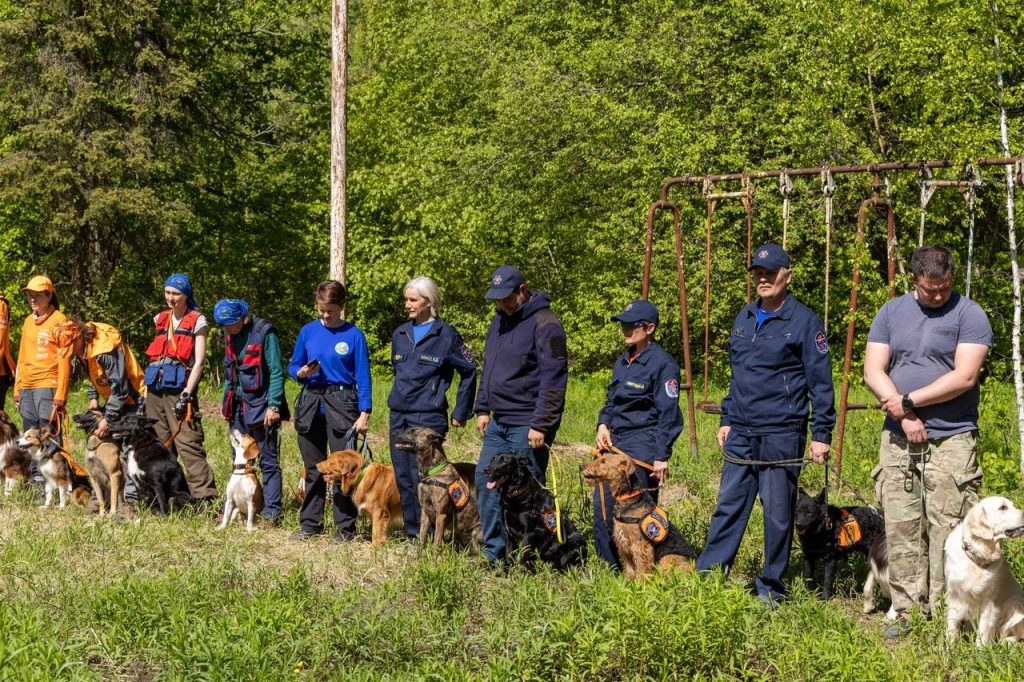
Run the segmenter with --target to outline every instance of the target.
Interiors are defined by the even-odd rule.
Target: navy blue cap
[[[610,319],[615,322],[626,323],[647,322],[659,324],[659,313],[655,305],[648,301],[640,298],[629,303],[620,314],[614,316]]]
[[[525,278],[522,272],[513,266],[505,264],[497,268],[491,276],[491,286],[485,295],[485,299],[496,300],[504,299],[508,296],[519,286],[525,282]]]
[[[754,251],[751,263],[749,270],[759,267],[769,270],[773,270],[790,267],[790,258],[786,251],[780,246],[774,243],[768,243],[761,246]]]
[[[218,326],[223,327],[232,325],[242,320],[245,316],[249,314],[249,309],[247,304],[244,300],[236,299],[222,299],[215,304],[213,313],[215,322]]]

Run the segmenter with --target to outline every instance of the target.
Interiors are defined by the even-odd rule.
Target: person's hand
[[[270,427],[280,422],[280,413],[277,407],[268,407],[265,413],[263,422],[265,427]]]
[[[100,438],[106,437],[110,433],[109,425],[108,421],[104,418],[102,418],[97,425],[94,431],[94,435]]]
[[[916,417],[911,418],[904,418],[901,422],[901,426],[906,438],[909,443],[923,443],[927,442],[928,438],[927,432],[924,426],[923,421]]]
[[[20,395],[16,394],[13,396],[13,400],[16,407],[20,406]]]
[[[366,412],[362,412],[356,421],[353,427],[357,434],[364,437],[368,431],[369,420],[370,418],[370,413]]]
[[[537,449],[543,447],[545,443],[545,435],[544,433],[533,428],[530,428],[528,435],[528,441],[531,448]]]
[[[89,401],[89,405],[88,409],[94,411],[99,409],[98,399],[92,399]]]
[[[819,464],[823,464],[828,460],[830,452],[830,444],[817,441],[812,441],[810,445],[810,458],[815,462]]]
[[[610,449],[612,447],[611,432],[605,424],[600,424],[597,429],[596,440],[597,447],[602,450]]]
[[[653,464],[654,470],[651,474],[651,476],[659,480],[663,484],[668,477],[669,463],[666,461],[655,460]]]
[[[880,405],[882,410],[890,417],[895,420],[901,420],[907,417],[907,414],[903,407],[901,394],[895,394],[881,400]]]
[[[728,435],[731,430],[731,426],[725,425],[720,427],[717,436],[717,440],[720,448],[724,448],[725,443]]]
[[[313,359],[301,367],[296,373],[298,378],[303,379],[307,378],[318,372],[320,365],[318,360]]]
[[[483,436],[490,422],[490,418],[489,414],[480,414],[477,418],[476,423],[476,427],[480,435]]]
[[[453,417],[450,422],[452,427],[456,428],[460,428],[464,427],[466,422],[463,420],[459,420]]]

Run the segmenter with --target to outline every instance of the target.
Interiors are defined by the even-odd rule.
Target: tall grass
[[[793,597],[774,613],[759,606],[744,587],[760,569],[762,539],[760,506],[755,511],[731,579],[673,575],[631,584],[595,560],[567,575],[516,570],[506,577],[493,577],[481,561],[449,550],[422,552],[397,538],[380,550],[367,545],[368,527],[361,523],[362,541],[340,545],[323,538],[301,544],[289,536],[297,526],[295,501],[288,497],[284,527],[248,534],[238,526],[219,532],[208,517],[185,514],[167,520],[143,514],[137,522],[88,516],[77,510],[37,509],[38,501],[25,492],[3,500],[0,510],[0,678],[21,680],[456,679],[541,680],[559,679],[900,680],[1020,680],[1024,669],[1024,646],[993,646],[978,650],[968,639],[946,649],[940,620],[919,622],[907,640],[887,645],[880,635],[880,615],[862,616],[857,588],[865,575],[862,561],[841,570],[838,599],[824,604],[795,584]],[[671,517],[700,547],[715,502],[721,459],[714,441],[716,418],[698,416],[700,453],[693,459],[684,442],[677,447],[663,501]],[[594,379],[571,381],[566,417],[555,445],[560,494],[575,520],[589,530],[589,491],[583,488],[577,466],[587,460],[605,384]],[[1015,477],[1002,473],[1016,467],[1011,389],[990,385],[984,390],[981,449],[986,475],[984,494],[1003,493],[1024,504]],[[843,475],[850,487],[833,497],[852,503],[852,491],[873,500],[869,474],[877,454],[879,414],[852,413]],[[207,446],[221,487],[231,469],[225,427],[206,403]],[[378,458],[386,461],[386,381],[377,381],[371,440]],[[468,428],[451,431],[448,449],[454,459],[474,460],[480,437]],[[282,437],[286,483],[295,484],[301,464],[290,426]],[[1024,548],[1011,543],[1008,556],[1018,575],[1024,575]],[[821,466],[804,471],[804,486],[816,490],[824,480]]]

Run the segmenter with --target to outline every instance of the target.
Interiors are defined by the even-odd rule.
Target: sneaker
[[[301,541],[306,541],[311,540],[315,538],[322,533],[310,531],[305,529],[301,529],[292,535],[292,538]]]
[[[897,618],[893,621],[888,623],[883,627],[882,632],[885,639],[890,640],[897,640],[902,638],[908,634],[912,628],[910,620],[902,616]]]
[[[353,533],[345,533],[339,531],[334,534],[333,538],[333,542],[341,544],[352,542],[356,540],[356,535]]]

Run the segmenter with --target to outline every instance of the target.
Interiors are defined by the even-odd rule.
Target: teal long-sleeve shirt
[[[265,335],[263,345],[264,359],[269,371],[268,384],[268,406],[280,408],[285,399],[284,392],[284,383],[285,377],[283,363],[283,356],[278,338],[275,331],[271,330]],[[231,342],[237,356],[241,357],[248,342],[252,329],[251,322]],[[230,383],[225,376],[223,389],[225,397],[231,387]]]

